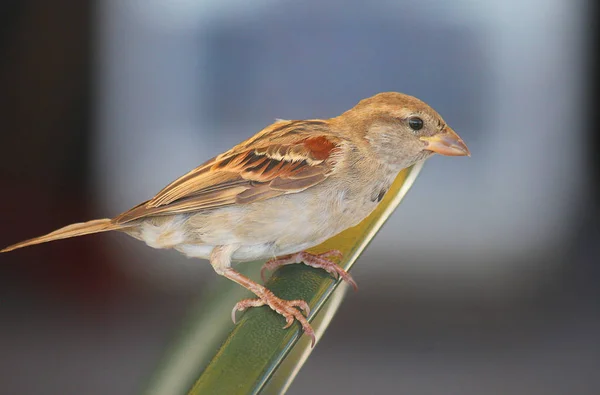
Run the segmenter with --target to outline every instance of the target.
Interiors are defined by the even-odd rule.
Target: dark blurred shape
[[[0,41],[2,52],[0,63],[0,118],[2,122],[1,144],[4,148],[0,160],[0,180],[4,193],[0,194],[3,222],[0,232],[1,243],[8,243],[45,233],[67,223],[79,221],[91,215],[88,177],[89,171],[89,140],[91,132],[91,65],[91,1],[67,1],[62,8],[50,2],[20,1],[3,3],[5,10],[1,15],[2,34]],[[51,289],[80,296],[105,285],[110,271],[103,261],[99,240],[88,239],[65,248],[59,245],[3,256],[3,271],[25,273],[38,290]]]

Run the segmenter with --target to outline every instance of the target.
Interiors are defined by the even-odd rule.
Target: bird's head
[[[471,156],[468,148],[459,136],[447,125],[439,114],[427,104],[412,96],[394,92],[384,92],[360,101],[355,107],[337,117],[353,133],[359,134],[376,155],[388,164],[401,168],[407,167],[436,153],[449,156]]]

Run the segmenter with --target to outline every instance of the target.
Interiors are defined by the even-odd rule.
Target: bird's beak
[[[427,144],[425,148],[426,149],[439,154],[449,156],[470,156],[470,152],[466,145],[462,140],[450,127],[446,126],[442,131],[433,136],[427,137],[423,137],[419,138]]]

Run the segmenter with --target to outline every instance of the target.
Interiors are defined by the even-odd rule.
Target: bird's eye
[[[414,130],[417,131],[423,128],[424,124],[423,120],[421,118],[417,117],[412,117],[408,119],[408,121],[409,127]]]

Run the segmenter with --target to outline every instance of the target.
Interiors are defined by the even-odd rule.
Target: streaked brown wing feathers
[[[122,223],[148,216],[181,213],[226,206],[234,204],[245,204],[303,190],[325,180],[332,171],[335,161],[330,160],[340,142],[336,138],[319,135],[313,138],[307,132],[305,136],[298,136],[291,141],[280,141],[276,138],[271,139],[272,144],[249,148],[245,142],[202,165],[176,180],[163,189],[152,199],[139,205],[115,218],[115,222]],[[286,129],[277,123],[280,133],[286,134]]]

